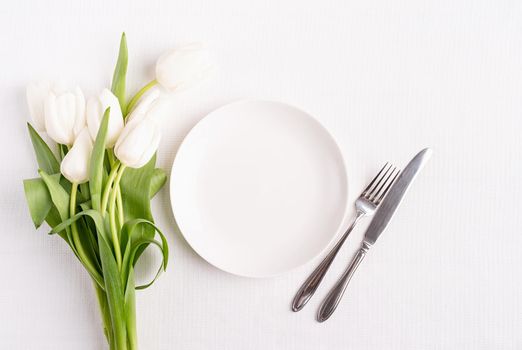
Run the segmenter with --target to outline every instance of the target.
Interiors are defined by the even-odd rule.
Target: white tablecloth
[[[28,81],[41,78],[62,78],[81,85],[90,96],[109,84],[121,32],[126,30],[130,54],[129,87],[131,91],[152,77],[155,58],[164,50],[187,41],[202,40],[212,48],[221,70],[212,82],[174,98],[159,153],[159,164],[168,170],[183,136],[208,112],[225,103],[246,97],[285,101],[312,113],[337,139],[347,159],[352,199],[385,160],[404,165],[420,148],[431,146],[435,156],[420,177],[389,227],[357,272],[339,309],[329,321],[320,325],[313,319],[319,303],[357,247],[365,228],[357,228],[320,290],[306,308],[298,314],[290,312],[291,297],[317,261],[281,277],[257,280],[232,276],[210,266],[191,250],[175,227],[167,190],[163,190],[153,204],[157,222],[167,233],[171,249],[171,266],[153,287],[137,294],[139,341],[142,349],[328,349],[522,349],[522,246],[521,183],[522,163],[522,8],[519,1],[446,0],[376,1],[71,1],[4,1],[0,9],[0,84],[2,173],[0,267],[0,348],[5,349],[105,349],[95,298],[89,279],[62,240],[47,235],[46,228],[33,230],[23,194],[22,179],[36,175],[36,164],[24,122],[28,119],[24,87]],[[139,279],[144,279],[157,260],[151,253],[139,270]]]

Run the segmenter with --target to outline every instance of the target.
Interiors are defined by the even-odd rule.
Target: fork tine
[[[391,164],[389,164],[389,166],[384,173],[380,178],[373,188],[371,190],[367,197],[369,200],[373,201],[373,198],[374,200],[378,193],[378,192],[382,187],[381,183],[386,179],[387,181],[387,176],[391,169],[393,173],[394,166]],[[384,185],[384,184],[386,181],[382,184]]]
[[[395,181],[398,176],[401,172],[400,168],[399,170],[398,168],[397,171],[380,196],[377,201],[377,203],[378,205],[387,193],[390,188]],[[390,176],[392,175],[391,173]],[[395,172],[395,169],[394,170]]]
[[[362,196],[366,196],[367,195],[369,190],[371,189],[373,185],[377,180],[380,176],[381,174],[388,165],[389,163],[387,162],[374,178],[372,180],[368,186],[366,187],[362,193]]]
[[[384,180],[379,188],[373,191],[373,196],[369,199],[376,204],[378,204],[378,200],[377,200],[379,196],[382,191],[386,186],[391,176],[395,173],[396,167],[392,165],[390,167],[391,172],[387,172],[384,177],[385,177]]]

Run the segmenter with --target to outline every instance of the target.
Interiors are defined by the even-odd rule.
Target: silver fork
[[[355,202],[356,214],[355,218],[344,234],[328,254],[307,279],[301,287],[294,298],[291,309],[295,312],[300,311],[314,294],[340,249],[349,235],[361,218],[373,215],[377,208],[388,191],[400,172],[401,171],[391,164],[387,163],[383,167],[364,190]]]

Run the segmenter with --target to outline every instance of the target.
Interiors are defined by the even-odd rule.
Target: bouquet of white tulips
[[[111,89],[103,89],[99,95],[86,101],[79,86],[71,90],[58,84],[30,84],[27,89],[27,98],[33,125],[28,123],[29,134],[36,154],[40,177],[24,180],[24,188],[32,220],[37,228],[45,221],[51,228],[50,234],[57,234],[66,242],[92,279],[100,307],[104,330],[110,349],[137,349],[135,290],[144,289],[151,285],[162,270],[166,270],[168,259],[168,246],[165,237],[154,223],[151,211],[150,200],[166,182],[166,173],[155,165],[155,156],[161,137],[160,119],[153,108],[162,90],[175,91],[202,78],[212,68],[206,51],[198,45],[193,44],[168,52],[159,58],[156,67],[156,78],[146,85],[126,103],[126,77],[128,61],[126,38],[123,33]],[[154,279],[145,285],[135,286],[134,268],[144,250],[152,244],[162,252],[162,263]],[[57,145],[48,145],[37,132],[45,132]]]

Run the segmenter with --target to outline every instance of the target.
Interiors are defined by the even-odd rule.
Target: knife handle
[[[340,239],[328,254],[305,281],[295,296],[292,305],[292,310],[295,312],[299,311],[303,308],[313,295],[317,289],[327,272],[334,259],[347,238],[358,222],[365,214],[359,210],[356,216],[352,223]]]
[[[320,322],[324,322],[333,314],[342,298],[345,291],[352,276],[366,255],[371,245],[365,241],[363,241],[360,248],[345,271],[326,297],[321,305],[317,315],[317,320]]]

